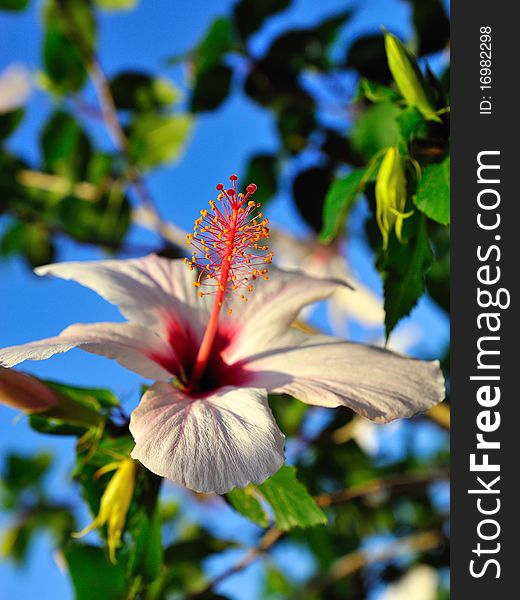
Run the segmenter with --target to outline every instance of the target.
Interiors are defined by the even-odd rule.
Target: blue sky
[[[240,173],[249,155],[277,147],[274,125],[267,112],[250,102],[240,93],[235,93],[220,111],[199,117],[185,156],[179,164],[161,169],[148,178],[149,187],[163,215],[185,228],[190,228],[199,210],[213,195],[214,185],[234,172]],[[164,58],[183,52],[195,45],[214,16],[227,13],[233,3],[228,0],[191,0],[185,3],[162,0],[142,0],[137,10],[129,13],[103,14],[99,21],[101,62],[109,76],[125,69],[146,69],[170,78],[182,88],[185,75],[183,67],[167,68]],[[37,279],[18,258],[0,262],[0,347],[54,335],[71,323],[122,320],[117,310],[100,299],[92,292],[73,283]],[[27,364],[23,367],[38,376],[83,385],[105,386],[113,389],[131,407],[135,404],[141,379],[111,361],[75,351],[48,361]],[[72,598],[72,591],[66,578],[57,571],[50,552],[51,546],[49,539],[39,538],[32,550],[29,567],[22,572],[8,565],[0,565],[0,598],[59,600]],[[31,451],[37,448],[49,448],[56,454],[58,463],[53,475],[53,490],[57,497],[67,497],[69,469],[72,461],[72,440],[41,437],[29,429],[23,419],[14,424],[15,413],[0,405],[0,455],[8,450]],[[41,29],[39,24],[41,4],[33,0],[30,10],[22,14],[0,14],[0,71],[11,62],[25,63],[36,73],[40,64]],[[345,43],[363,33],[376,32],[381,24],[405,38],[410,34],[408,3],[391,0],[357,1],[358,10],[346,32]],[[261,53],[272,38],[289,27],[308,25],[352,5],[350,1],[330,0],[318,4],[313,0],[295,0],[291,9],[271,19],[261,35],[251,40],[254,51]],[[37,92],[31,97],[26,120],[11,142],[11,147],[30,160],[38,156],[37,134],[52,106],[47,95]],[[434,353],[447,341],[448,332],[445,318],[424,300],[412,316],[413,321],[426,328],[429,334],[421,349],[425,354]],[[305,234],[305,226],[294,212],[283,189],[268,210],[270,219],[297,233]],[[361,241],[354,241],[348,251],[355,268],[374,289],[379,289],[379,281]],[[60,259],[93,259],[102,257],[98,251],[63,240],[60,244]],[[151,234],[135,229],[131,239],[141,244],[154,244]],[[255,585],[255,570],[244,578],[246,589],[246,598]],[[101,144],[111,144],[101,130],[95,132]],[[245,587],[235,579],[232,583],[234,590]],[[230,517],[229,528],[238,526]]]

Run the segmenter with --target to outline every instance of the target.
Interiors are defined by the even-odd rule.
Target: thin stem
[[[317,504],[324,508],[329,506],[341,504],[385,490],[403,489],[426,485],[438,480],[447,479],[449,474],[446,470],[439,470],[428,473],[411,473],[372,480],[355,487],[326,494],[322,494],[314,497]],[[189,595],[184,600],[196,600],[201,599],[214,590],[221,582],[245,569],[257,559],[263,555],[286,534],[274,526],[264,534],[257,545],[252,548],[237,562],[210,581],[203,590]],[[363,555],[362,560],[356,563],[361,567],[384,559],[389,552],[391,556],[405,553],[404,550],[425,550],[437,547],[442,541],[441,533],[433,531],[415,534],[409,537],[393,541],[371,556]],[[358,569],[353,569],[350,573],[346,573],[353,561],[353,557],[360,557],[362,552],[358,550],[340,559],[335,569],[334,574],[344,577]],[[328,578],[325,585],[329,584]]]
[[[304,585],[306,586],[291,596],[291,600],[304,600],[311,597],[316,597],[316,593],[322,592],[335,583],[350,576],[369,565],[393,559],[400,556],[405,556],[414,552],[426,552],[438,548],[443,542],[443,536],[440,531],[432,530],[418,533],[381,544],[373,550],[357,550],[342,557],[334,562],[327,573],[317,575]]]
[[[129,153],[130,148],[128,139],[120,122],[110,85],[98,59],[85,41],[78,25],[71,16],[67,9],[65,0],[57,0],[57,5],[68,30],[67,33],[76,44],[83,55],[89,76],[95,91],[100,106],[102,118],[108,133],[114,144],[126,160],[128,167],[127,177],[133,188],[139,203],[152,215],[156,231],[164,242],[170,242],[164,234],[167,224],[163,221],[156,204],[138,170],[132,163]]]

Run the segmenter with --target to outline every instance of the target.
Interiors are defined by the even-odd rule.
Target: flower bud
[[[106,524],[108,528],[107,535],[109,552],[109,556],[112,563],[116,564],[116,550],[119,544],[125,524],[127,515],[134,492],[136,473],[136,463],[130,458],[126,458],[118,463],[110,463],[98,471],[98,476],[114,469],[118,469],[108,484],[101,498],[99,513],[91,524],[78,533],[72,534],[76,537],[81,537],[93,530]]]
[[[49,387],[35,378],[22,372],[0,366],[0,403],[4,404],[12,408],[22,410],[28,413],[33,413],[45,411],[55,407],[59,401],[58,395]]]
[[[404,213],[406,202],[406,181],[402,159],[396,147],[389,147],[386,152],[380,166],[376,180],[375,190],[376,202],[376,219],[383,238],[383,250],[387,249],[390,232],[394,227],[398,240],[403,241],[401,236],[403,220],[414,212]]]
[[[388,65],[397,86],[401,94],[409,106],[415,106],[424,116],[427,120],[442,121],[436,113],[430,94],[429,89],[414,57],[395,36],[385,31],[385,43]]]

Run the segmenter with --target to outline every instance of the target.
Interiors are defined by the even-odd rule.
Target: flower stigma
[[[218,320],[226,297],[234,296],[245,302],[249,301],[247,294],[252,292],[258,280],[268,280],[268,266],[272,261],[273,254],[265,243],[269,236],[268,221],[259,210],[261,204],[251,199],[258,187],[252,183],[247,186],[245,194],[237,192],[237,175],[230,175],[231,186],[227,191],[222,183],[215,186],[218,192],[217,201],[209,200],[210,209],[203,209],[195,222],[193,233],[186,236],[189,244],[194,248],[191,259],[186,258],[185,262],[191,270],[199,269],[199,278],[192,284],[199,289],[198,296],[212,295],[215,297],[212,310],[194,365],[188,385],[188,391],[196,391],[207,365],[218,328]],[[232,309],[228,308],[228,314],[232,314]]]

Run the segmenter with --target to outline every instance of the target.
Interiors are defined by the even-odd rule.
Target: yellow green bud
[[[426,119],[440,122],[441,120],[437,114],[434,106],[431,100],[429,90],[425,80],[418,66],[415,58],[405,47],[398,38],[385,31],[385,43],[388,65],[399,91],[409,106],[414,106],[423,114]]]
[[[413,211],[408,213],[404,213],[406,202],[406,179],[404,170],[403,161],[396,147],[389,147],[386,152],[381,163],[376,180],[375,190],[376,202],[376,219],[383,238],[383,249],[387,250],[390,233],[394,228],[398,240],[402,242],[402,227],[404,219],[411,215]]]
[[[109,556],[112,563],[116,564],[116,550],[119,545],[126,520],[126,516],[128,512],[135,488],[136,464],[131,458],[126,458],[117,463],[110,463],[98,471],[98,476],[111,470],[118,469],[108,484],[101,498],[99,513],[91,524],[78,533],[72,534],[76,537],[81,537],[93,530],[106,524],[108,528],[107,533]]]

